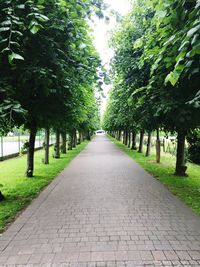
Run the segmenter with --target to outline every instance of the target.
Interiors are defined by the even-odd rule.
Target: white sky
[[[111,23],[107,24],[102,20],[96,19],[95,21],[95,25],[93,26],[94,32],[94,43],[97,49],[97,50],[100,54],[102,61],[103,65],[108,66],[109,62],[113,55],[113,51],[109,48],[108,43],[110,36],[110,30],[111,32],[115,28],[117,23],[116,22],[114,18],[113,19],[111,18],[110,22]],[[117,11],[122,15],[124,15],[130,11],[130,5],[129,0],[105,0],[105,3],[109,5],[111,9],[113,9]],[[101,108],[102,115],[105,109],[107,99],[103,99],[103,102]],[[106,97],[111,86],[104,86],[104,93]]]
[[[116,23],[115,19],[110,18],[110,22],[111,23],[107,24],[103,22],[105,21],[96,19],[95,23],[94,34],[95,39],[94,42],[97,49],[101,56],[102,60],[104,64],[109,62],[109,61],[112,56],[112,50],[109,49],[108,44],[109,36],[109,32],[114,29],[115,29],[116,25]],[[130,7],[129,0],[105,0],[104,2],[109,5],[111,9],[113,9],[117,11],[122,15],[124,15],[130,11]]]

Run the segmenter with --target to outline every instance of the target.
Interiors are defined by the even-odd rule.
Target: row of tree
[[[132,10],[128,16],[121,22],[118,29],[113,35],[111,43],[115,51],[115,55],[112,64],[112,74],[114,78],[114,87],[110,94],[110,98],[104,120],[104,128],[115,133],[117,132],[119,138],[121,131],[128,133],[132,132],[133,144],[135,139],[136,133],[140,132],[140,145],[142,143],[144,132],[147,132],[150,140],[152,131],[157,130],[157,152],[159,152],[159,130],[161,129],[167,133],[172,132],[177,134],[177,149],[176,174],[182,176],[186,175],[185,156],[185,141],[187,134],[200,126],[200,91],[199,87],[200,81],[200,5],[199,1],[159,0],[135,0],[133,4]]]
[[[93,44],[88,20],[94,16],[102,17],[103,3],[99,0],[87,0],[83,1],[69,0],[39,0],[35,1],[29,0],[8,0],[0,2],[0,130],[2,135],[14,126],[19,128],[22,124],[30,133],[30,138],[27,145],[28,155],[26,176],[32,177],[34,168],[34,147],[37,130],[45,127],[45,142],[46,154],[45,163],[48,163],[49,132],[52,128],[56,133],[55,157],[59,157],[60,137],[62,134],[63,144],[66,144],[66,131],[70,132],[71,140],[76,139],[76,131],[80,132],[80,136],[87,135],[88,139],[91,134],[98,126],[99,114],[95,91],[101,91],[100,85],[102,84],[103,75],[101,71],[101,62]]]

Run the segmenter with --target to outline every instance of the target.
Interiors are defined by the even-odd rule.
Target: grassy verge
[[[117,141],[111,137],[109,137],[112,141],[114,143],[123,151],[127,154],[138,163],[147,171],[164,184],[170,191],[176,195],[194,210],[198,214],[200,215],[200,166],[195,164],[189,163],[187,164],[188,168],[187,172],[189,177],[185,178],[179,177],[174,175],[175,165],[175,157],[168,154],[163,154],[161,158],[161,164],[157,164],[155,161],[155,150],[152,151],[152,155],[149,157],[145,157],[145,155],[137,152],[138,151],[131,150],[121,143],[122,142]]]
[[[24,156],[2,162],[0,162],[0,185],[3,185],[0,189],[6,198],[6,200],[0,203],[0,233],[5,229],[6,225],[14,219],[19,211],[20,211],[30,203],[32,199],[36,197],[42,189],[50,183],[56,175],[64,169],[74,157],[84,149],[88,142],[84,142],[71,151],[68,151],[67,154],[62,154],[60,159],[55,159],[51,156],[53,153],[53,148],[50,149],[50,164],[45,166],[42,162],[43,155],[44,151],[39,151],[35,153],[35,165],[34,178],[26,178],[25,176],[26,156]]]

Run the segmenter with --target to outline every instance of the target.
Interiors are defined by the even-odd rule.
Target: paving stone
[[[152,251],[152,252],[154,259],[160,261],[158,260],[162,261],[167,259],[166,258],[165,254],[161,251]]]
[[[101,267],[176,266],[200,266],[200,218],[174,196],[159,182],[146,172],[115,146],[105,136],[99,136],[92,140],[85,150],[78,155],[70,164],[67,169],[62,172],[16,220],[0,237],[0,267]]]
[[[171,260],[178,260],[179,258],[177,254],[173,251],[164,251],[164,253],[166,257],[166,259],[170,261]]]

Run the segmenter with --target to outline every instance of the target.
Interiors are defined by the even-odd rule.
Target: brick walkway
[[[106,137],[101,136],[94,139],[88,146],[70,165],[65,171],[61,173],[19,217],[0,238],[0,266],[42,266],[46,267],[55,266],[70,267],[121,267],[144,266],[200,266],[200,218],[168,191],[156,180],[149,175],[111,143]]]

